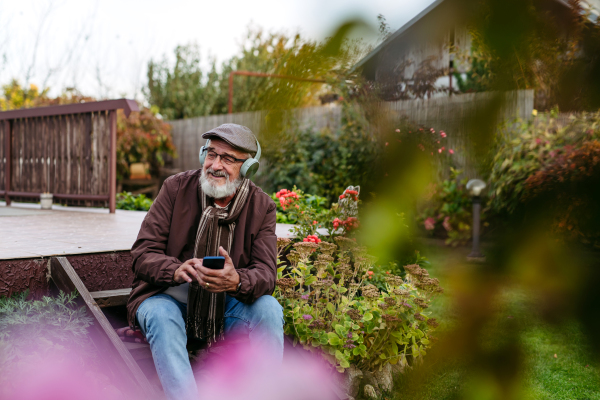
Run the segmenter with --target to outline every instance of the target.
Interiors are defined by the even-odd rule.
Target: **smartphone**
[[[203,266],[207,268],[214,269],[222,269],[224,268],[225,258],[222,256],[216,256],[212,257],[204,257],[202,263]]]

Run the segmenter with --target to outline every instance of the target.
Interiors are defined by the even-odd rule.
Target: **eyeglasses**
[[[221,157],[221,162],[227,165],[231,165],[235,163],[244,162],[247,160],[245,159],[238,159],[233,157],[229,155],[221,154],[219,154],[213,151],[208,151],[207,155],[207,159],[211,161],[214,161],[217,157]]]

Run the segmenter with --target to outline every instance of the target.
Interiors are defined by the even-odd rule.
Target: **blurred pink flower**
[[[443,149],[441,147],[439,150],[438,148],[438,153],[442,153]]]
[[[440,131],[440,134],[442,138],[446,138],[447,136],[447,135],[444,131]]]
[[[453,149],[449,149],[449,153],[452,154],[454,154],[454,150]]]
[[[333,388],[333,374],[337,374],[326,361],[319,356],[296,348],[286,348],[283,363],[275,362],[268,357],[269,350],[252,347],[247,345],[228,345],[220,352],[207,360],[199,372],[198,386],[201,399],[240,400],[303,400],[307,399],[324,400],[332,400],[336,399]],[[201,373],[206,370],[206,374]]]
[[[394,130],[398,133],[400,133],[400,129],[398,129]]]
[[[448,216],[447,215],[444,219],[443,223],[443,227],[447,230],[445,231],[451,231],[452,229],[452,227],[449,220],[450,220],[450,217]]]
[[[428,230],[433,230],[435,227],[435,219],[432,217],[428,217],[430,218],[425,219],[424,224],[425,229]]]

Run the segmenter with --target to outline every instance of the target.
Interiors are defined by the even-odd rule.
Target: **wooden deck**
[[[136,211],[116,210],[116,214],[109,214],[108,209],[54,206],[52,210],[41,210],[39,204],[15,203],[7,207],[4,202],[0,202],[0,260],[59,256],[120,251],[129,251],[135,241],[146,212]],[[291,225],[277,224],[277,237],[291,237],[289,230]]]

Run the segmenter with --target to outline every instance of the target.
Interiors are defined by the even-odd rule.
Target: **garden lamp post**
[[[481,192],[486,188],[486,183],[479,179],[472,179],[467,183],[466,187],[472,197],[473,207],[473,224],[472,229],[473,245],[471,253],[467,257],[468,260],[479,261],[485,260],[479,249],[480,217],[481,209]]]

